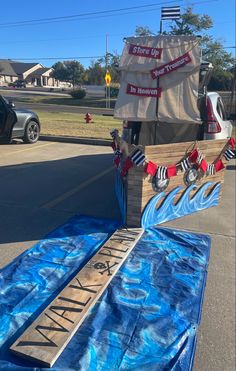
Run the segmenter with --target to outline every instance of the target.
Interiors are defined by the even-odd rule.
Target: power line
[[[71,60],[84,59],[88,59],[103,58],[104,56],[105,55],[102,55],[98,56],[82,56],[64,57],[41,57],[23,58],[10,58],[10,60],[19,61],[23,61],[40,60]],[[5,58],[0,58],[3,59]],[[9,58],[8,59],[9,61]]]
[[[160,5],[164,5],[174,3],[176,3],[176,0],[171,0],[169,1],[156,3],[124,8],[100,11],[95,12],[83,13],[75,15],[71,15],[58,17],[54,17],[37,19],[14,22],[1,23],[0,26],[2,28],[16,27],[25,26],[40,25],[50,23],[58,23],[71,21],[84,20],[96,18],[100,18],[125,15],[130,14],[141,12],[149,12],[155,10],[153,7],[157,7],[160,8]],[[219,0],[207,0],[205,1],[194,2],[190,4],[192,5],[201,4],[214,2]],[[177,0],[180,2],[185,0]],[[144,9],[148,7],[150,9]]]
[[[123,12],[119,14],[109,14],[94,16],[80,18],[80,21],[96,19],[105,18],[109,18],[117,16],[119,17],[120,16],[132,14],[143,13],[148,12],[152,12],[155,10],[160,9],[160,5],[159,7],[146,10],[141,10],[133,11]],[[56,24],[54,23],[70,22],[74,21],[74,22],[79,20],[77,19],[66,20],[68,19],[64,20],[46,21],[45,22],[37,23],[25,24],[21,24],[2,26],[0,24],[0,28],[18,27],[31,26],[43,25],[51,23]],[[219,1],[217,0],[209,0],[209,2],[215,1]],[[184,0],[179,0],[182,1]]]
[[[163,5],[171,3],[176,3],[176,0],[172,0],[170,1],[157,3],[131,7],[123,8],[108,10],[93,12],[77,14],[78,15],[72,15],[57,17],[53,17],[37,19],[14,22],[1,23],[0,26],[1,27],[17,26],[31,24],[36,22],[37,23],[50,22],[70,20],[74,20],[76,18],[80,18],[84,17],[93,16],[104,14],[115,13],[123,11],[131,10],[148,8],[160,5]],[[180,0],[178,1],[182,1],[184,0]]]
[[[80,18],[79,20],[81,21],[96,19],[106,18],[117,17],[132,14],[142,13],[142,14],[146,12],[152,12],[155,10],[160,9],[160,5],[159,7],[146,10],[141,10],[133,11],[123,12],[119,14],[110,14],[94,16]],[[0,28],[20,27],[29,26],[33,26],[49,24],[54,23],[52,24],[66,22],[70,22],[74,21],[74,22],[78,21],[78,19],[72,19],[70,20],[63,20],[47,21],[39,23],[24,24],[14,25],[0,26]],[[219,1],[217,0],[210,0],[206,2]],[[179,0],[182,1],[184,0]]]
[[[27,44],[25,43],[42,43],[50,41],[68,41],[89,39],[96,38],[105,38],[106,33],[98,35],[99,34],[93,35],[84,35],[80,37],[76,37],[60,38],[53,38],[30,40],[26,40],[26,39],[11,41],[9,42],[1,41],[1,45],[9,45],[21,43]],[[109,32],[109,38],[114,37],[122,37],[122,38],[126,36],[126,34],[110,34]],[[228,20],[230,21],[215,22],[213,26],[217,24],[231,23],[235,21],[233,20]]]
[[[87,35],[79,37],[75,37],[59,38],[54,38],[40,39],[30,40],[24,39],[20,40],[10,41],[7,42],[1,41],[1,45],[15,44],[22,43],[39,43],[43,42],[44,43],[50,41],[69,41],[89,39],[98,38],[105,38],[106,34],[99,34],[101,35],[95,34],[97,35]],[[109,38],[114,37],[119,37],[123,38],[127,35],[123,33],[121,34],[110,34],[109,32]]]
[[[23,58],[11,58],[11,60],[23,61],[38,60],[69,60],[86,59],[93,59],[104,58],[105,54],[104,55],[96,56],[75,56],[71,57],[66,56],[60,57],[41,57]],[[236,47],[236,46],[230,46],[226,47],[223,47],[223,49],[235,49]],[[217,48],[213,48],[214,50],[221,49],[220,47],[215,47]]]

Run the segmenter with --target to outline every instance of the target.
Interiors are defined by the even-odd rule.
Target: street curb
[[[60,136],[44,135],[40,135],[39,140],[46,141],[60,142],[69,143],[84,144],[91,145],[110,146],[112,141],[103,139],[99,139],[93,138],[95,139],[88,138],[72,137]]]

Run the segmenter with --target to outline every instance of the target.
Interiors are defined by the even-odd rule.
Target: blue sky
[[[163,0],[122,0],[118,2],[103,0],[95,1],[63,0],[41,0],[37,3],[30,0],[14,0],[1,2],[0,10],[1,14],[0,28],[1,32],[1,41],[0,58],[21,59],[26,58],[30,61],[41,63],[46,66],[50,66],[57,61],[53,57],[64,61],[69,57],[90,57],[104,55],[106,50],[106,33],[108,37],[108,51],[121,53],[123,46],[123,37],[132,36],[137,25],[147,26],[154,31],[158,31],[160,22],[160,6],[167,6],[180,5],[182,13],[186,7],[192,4],[194,12],[201,14],[207,14],[214,20],[214,27],[208,33],[221,40],[225,47],[235,46],[235,0],[183,0],[179,1]],[[55,22],[49,21],[43,24],[8,25],[9,23],[75,15],[86,13],[97,12],[127,8],[138,7],[144,6],[140,9],[132,9],[110,14],[106,13],[98,15],[82,17],[72,21],[59,21]],[[90,64],[92,57],[78,60],[86,67]],[[167,30],[169,22],[165,21],[163,28]],[[225,49],[235,55],[235,49]],[[153,4],[161,5],[150,6]],[[40,58],[49,58],[48,60]]]

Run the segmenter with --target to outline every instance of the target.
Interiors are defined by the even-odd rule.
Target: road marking
[[[96,174],[94,177],[90,178],[82,183],[76,187],[62,194],[62,195],[47,203],[42,205],[41,208],[51,208],[57,205],[63,201],[67,198],[73,195],[82,189],[89,185],[93,183],[97,180],[113,170],[114,168],[113,166],[109,168],[100,173]]]
[[[34,144],[34,147],[26,148],[21,150],[17,150],[13,152],[7,153],[6,152],[6,156],[13,154],[17,154],[22,152],[29,151],[29,150],[41,148],[46,146],[56,144],[54,143],[49,143],[45,144],[36,146]]]

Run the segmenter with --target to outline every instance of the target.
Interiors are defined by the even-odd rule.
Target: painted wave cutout
[[[174,200],[177,194],[185,187],[179,186],[171,191],[166,197],[166,192],[161,192],[152,198],[147,205],[142,215],[141,222],[141,226],[145,228],[172,220],[207,208],[219,205],[219,198],[221,187],[221,183],[216,183],[213,189],[209,195],[205,196],[205,192],[215,183],[212,182],[207,182],[201,186],[191,198],[190,194],[193,190],[197,189],[196,185],[190,185],[183,193],[181,197],[175,205]],[[164,198],[163,202],[157,209],[156,206],[159,201]]]

